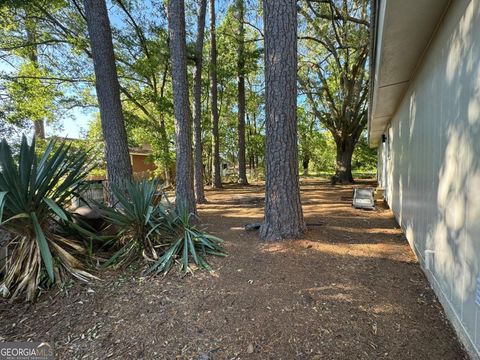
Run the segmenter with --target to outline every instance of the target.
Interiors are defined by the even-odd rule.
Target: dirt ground
[[[259,186],[241,187],[228,185],[224,191],[207,191],[209,204],[200,206],[200,216],[210,232],[226,240],[227,258],[210,258],[215,273],[196,272],[195,277],[172,273],[166,277],[142,278],[135,269],[122,274],[104,273],[101,281],[86,285],[74,284],[60,291],[44,294],[35,305],[0,303],[0,341],[46,340],[54,343],[58,357],[62,359],[299,359],[463,359],[467,358],[406,241],[388,209],[381,207],[374,211],[355,210],[350,206],[352,190],[350,186],[333,186],[319,180],[302,180],[302,197],[304,213],[310,229],[304,239],[273,244],[262,243],[256,232],[245,232],[244,224],[262,221],[263,188]]]

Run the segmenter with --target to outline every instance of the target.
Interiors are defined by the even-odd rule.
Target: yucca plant
[[[205,232],[200,230],[194,225],[194,215],[188,212],[181,203],[177,203],[176,207],[165,212],[162,217],[169,224],[168,228],[170,231],[168,234],[169,244],[162,255],[147,271],[147,273],[166,274],[171,270],[175,263],[179,264],[180,270],[186,273],[191,270],[190,264],[193,262],[196,266],[210,271],[211,269],[206,259],[206,255],[226,256],[222,246],[223,239],[210,235]]]
[[[27,301],[33,300],[39,288],[62,282],[70,275],[84,281],[94,278],[86,269],[85,261],[86,249],[82,241],[67,236],[57,229],[73,228],[81,232],[86,232],[72,221],[72,217],[66,210],[66,205],[80,189],[88,171],[87,152],[72,151],[65,143],[56,144],[54,140],[50,142],[39,159],[35,153],[35,138],[29,146],[25,136],[23,136],[18,156],[14,156],[8,143],[3,139],[0,144],[0,226],[10,233],[9,251],[7,271],[0,284],[0,291],[4,297],[16,298],[25,295]]]
[[[118,201],[115,207],[109,207],[101,204],[97,204],[102,211],[104,218],[117,229],[117,239],[116,244],[118,249],[104,266],[126,266],[136,259],[143,258],[150,266],[147,273],[167,273],[175,263],[179,263],[182,270],[186,272],[190,269],[189,265],[192,261],[200,268],[211,269],[205,259],[206,254],[224,256],[221,244],[222,240],[201,231],[192,225],[192,216],[180,205],[174,206],[160,187],[158,181],[137,181],[126,184],[126,192],[113,185],[110,190]]]
[[[134,181],[126,184],[124,191],[113,184],[111,187],[111,191],[117,203],[113,208],[102,204],[95,204],[101,209],[103,217],[116,229],[117,239],[116,243],[119,248],[109,260],[105,264],[105,266],[115,265],[117,267],[129,265],[134,260],[142,256],[148,261],[157,260],[163,248],[162,237],[171,230],[168,229],[169,224],[161,216],[167,212],[163,211],[162,197],[163,192],[159,188],[159,181]]]

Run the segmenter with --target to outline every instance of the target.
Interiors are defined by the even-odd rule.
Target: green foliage
[[[161,26],[157,17],[148,16],[148,10],[143,2],[133,1],[128,3],[124,2],[114,2],[118,7],[118,16],[125,20],[120,27],[114,28],[118,74],[122,85],[123,107],[130,146],[141,146],[148,143],[151,147],[154,162],[165,179],[173,177],[172,171],[175,162],[174,149],[174,129],[173,106],[169,60],[168,34],[166,28]],[[132,59],[132,53],[137,55]]]
[[[3,15],[0,21],[0,57],[14,63],[16,69],[10,68],[0,75],[0,100],[0,118],[15,122],[23,127],[38,119],[52,121],[60,118],[61,111],[75,107],[95,106],[93,72],[85,22],[74,3],[61,0],[33,2],[13,0],[0,6]],[[165,13],[165,3],[161,1],[144,2],[139,0],[126,1],[114,1],[109,9],[112,19],[112,33],[129,145],[138,146],[149,144],[152,150],[152,158],[158,169],[158,176],[174,179],[175,159],[175,136],[167,28]],[[228,11],[222,14],[218,28],[217,44],[219,56],[218,63],[221,153],[223,158],[236,162],[237,125],[236,120],[237,47],[239,39],[235,29],[239,28],[234,5],[224,4]],[[263,158],[262,112],[263,88],[260,37],[253,27],[245,25],[245,75],[247,79],[247,112],[250,122],[247,126],[247,154],[261,163]],[[202,103],[202,131],[205,165],[211,161],[210,146],[210,114],[208,102],[208,49],[204,53],[204,65]],[[187,42],[192,50],[196,26],[197,4],[194,0],[187,2]],[[28,68],[32,62],[32,55],[36,55],[35,73],[29,72],[28,78],[22,78],[18,71],[22,67]],[[87,137],[98,141],[88,145],[101,146],[101,132],[95,120],[91,125],[100,136]],[[191,50],[188,55],[189,77],[193,77],[194,63]],[[247,2],[247,18],[252,19],[258,9],[248,9],[252,4]],[[27,35],[27,29],[35,41],[30,41]],[[205,49],[209,48],[207,31]],[[95,173],[102,174],[103,170],[99,168]]]
[[[92,177],[106,178],[106,169],[105,150],[105,146],[102,133],[100,117],[98,115],[95,119],[91,120],[88,124],[88,129],[86,133],[86,138],[83,144],[90,147],[95,159],[96,166],[92,170],[90,174],[91,178]]]
[[[217,73],[221,83],[233,82],[235,85],[237,78],[237,46],[239,41],[237,32],[238,26],[238,20],[235,11],[235,3],[228,8],[226,14],[217,30],[218,36],[217,46],[218,54],[218,64]],[[251,40],[255,38],[256,34],[246,29],[244,44],[244,63],[245,61],[244,75],[253,74],[259,70],[259,61],[264,50],[257,46],[255,42]]]
[[[333,137],[330,132],[322,128],[321,124],[314,115],[306,111],[303,107],[299,106],[297,111],[298,121],[298,133],[299,155],[300,168],[303,169],[305,159],[308,164],[308,169],[323,176],[332,176],[335,172],[336,156],[337,148]],[[369,147],[366,131],[360,137],[353,154],[352,163],[352,168],[354,172],[364,174],[371,174],[376,172],[376,150]]]
[[[127,184],[126,188],[127,192],[126,194],[116,186],[112,186],[111,191],[119,203],[113,208],[101,204],[97,204],[100,208],[105,219],[113,225],[117,230],[117,246],[121,248],[116,252],[106,264],[107,267],[114,264],[117,266],[127,265],[141,256],[150,261],[158,259],[158,253],[163,245],[161,231],[164,224],[164,220],[162,216],[165,212],[163,203],[161,203],[162,191],[158,189],[159,185],[158,181],[141,181]]]
[[[116,247],[119,248],[105,265],[125,266],[141,257],[150,264],[148,273],[168,273],[177,261],[180,265],[180,269],[185,272],[189,270],[191,262],[200,267],[211,270],[205,258],[206,255],[225,256],[220,244],[222,240],[201,231],[191,224],[191,215],[180,205],[175,206],[171,204],[157,181],[141,181],[128,184],[126,195],[116,187],[111,188],[119,203],[113,208],[98,204],[105,218],[118,230],[117,235]]]
[[[305,171],[304,167],[306,162],[309,171],[313,170],[318,173],[330,172],[334,170],[335,166],[335,145],[331,134],[323,129],[317,118],[300,106],[297,110],[298,124],[298,135],[299,157],[300,166],[302,171]]]
[[[221,245],[223,240],[201,231],[191,224],[191,214],[181,206],[178,206],[171,211],[165,219],[168,221],[169,227],[172,231],[169,235],[169,245],[162,256],[149,268],[148,272],[157,274],[161,273],[165,274],[169,272],[175,263],[179,263],[180,270],[186,272],[191,270],[190,262],[192,262],[199,267],[208,270],[212,270],[206,260],[206,255],[226,256]]]
[[[373,149],[369,146],[366,131],[360,138],[353,154],[352,163],[352,168],[357,172],[365,174],[375,174],[377,170],[377,149]]]
[[[0,5],[0,57],[6,64],[0,71],[0,129],[9,130],[3,124],[15,124],[22,129],[31,129],[32,120],[55,121],[62,112],[77,106],[83,107],[96,105],[94,94],[94,78],[85,21],[73,2],[63,0],[43,1],[10,0]],[[365,121],[366,75],[365,48],[369,30],[363,21],[369,17],[365,0],[333,1],[334,8],[324,2],[308,2],[299,0],[299,75],[302,92],[299,96],[299,161],[309,158],[310,171],[331,172],[335,164],[336,153],[331,133],[358,137],[361,130],[355,129],[355,123],[360,122],[360,129]],[[131,1],[112,1],[109,11],[112,19],[112,33],[129,145],[137,147],[147,144],[151,146],[153,161],[158,168],[156,176],[173,180],[175,168],[175,135],[167,27],[164,1]],[[218,61],[217,65],[220,121],[220,152],[223,159],[234,165],[237,163],[237,119],[238,45],[242,38],[238,31],[238,2],[220,3],[218,14],[217,39]],[[261,178],[265,142],[264,121],[264,89],[261,26],[261,2],[245,1],[244,70],[246,81],[246,147],[247,165],[256,169],[252,176]],[[204,46],[204,72],[202,76],[202,134],[203,156],[207,180],[211,169],[211,131],[208,89],[209,85],[209,35],[207,29]],[[98,117],[92,120],[83,147],[93,148],[92,156],[98,164],[90,175],[103,177],[105,173],[102,131]],[[193,53],[198,7],[197,1],[189,0],[186,4],[186,12],[189,78],[192,84],[194,64]],[[372,168],[373,160],[371,153],[363,150],[354,154],[353,167],[362,169]],[[334,109],[356,109],[360,112],[349,121],[347,114]],[[336,22],[329,20],[332,11],[338,11]],[[362,22],[340,20],[347,15]],[[358,146],[364,146],[361,137]],[[341,35],[338,40],[334,31]],[[328,98],[327,89],[333,97]],[[348,98],[354,102],[347,104]]]
[[[10,235],[7,271],[0,285],[1,295],[14,299],[24,295],[28,301],[34,300],[40,287],[45,288],[55,283],[62,283],[71,275],[83,281],[96,278],[86,270],[91,247],[87,247],[84,240],[101,238],[75,222],[67,209],[72,197],[81,193],[85,179],[91,168],[88,160],[89,154],[81,150],[74,150],[71,144],[50,142],[37,158],[35,139],[30,146],[23,136],[18,155],[14,155],[11,147],[4,139],[0,145],[0,224]],[[167,273],[177,261],[184,272],[190,270],[190,262],[210,270],[205,255],[224,255],[220,244],[221,240],[199,230],[191,224],[189,214],[170,203],[156,181],[145,181],[128,184],[126,194],[114,186],[112,190],[119,203],[113,208],[98,204],[104,217],[118,232],[112,237],[117,251],[105,265],[125,265],[142,256],[150,265],[150,272]]]
[[[85,104],[84,98],[80,94],[84,93],[86,83],[81,81],[83,76],[90,71],[91,67],[85,64],[85,58],[75,54],[75,43],[83,38],[82,24],[75,8],[64,0],[40,1],[11,0],[0,3],[0,57],[2,64],[0,71],[0,118],[11,123],[23,126],[26,121],[54,121],[59,118],[59,114],[67,112],[75,106]]]
[[[333,174],[335,170],[336,158],[336,146],[332,136],[329,132],[324,130],[318,134],[319,140],[319,145],[314,148],[313,153],[313,168],[315,172],[322,173],[326,173]]]
[[[304,1],[299,2],[300,53],[299,83],[308,105],[315,116],[332,135],[339,150],[352,149],[358,141],[367,122],[368,84],[368,56],[370,32],[369,15],[369,1],[362,0],[316,2]],[[342,164],[339,168],[344,168],[347,164]]]
[[[39,286],[49,286],[56,282],[61,284],[69,274],[85,282],[94,276],[86,272],[85,260],[87,250],[82,242],[67,236],[65,231],[70,232],[74,229],[79,234],[88,234],[88,232],[75,223],[66,209],[68,203],[80,189],[89,169],[88,168],[87,153],[72,151],[68,145],[61,144],[55,149],[55,142],[51,141],[39,159],[35,153],[35,138],[30,146],[23,136],[18,158],[14,157],[10,146],[3,139],[0,146],[0,224],[11,236],[7,272],[0,286],[3,296],[14,299],[25,294],[27,300],[34,300]]]
[[[102,138],[100,129],[100,138],[93,134],[88,133],[86,139],[73,139],[54,136],[50,137],[46,140],[42,139],[36,139],[36,152],[37,156],[41,156],[45,151],[49,145],[49,144],[53,142],[53,150],[57,150],[61,146],[69,145],[70,151],[80,153],[88,153],[89,166],[89,170],[88,178],[97,177],[106,178],[106,169],[103,138]],[[98,120],[98,126],[100,126],[100,122]]]
[[[261,117],[263,101],[262,86],[262,49],[256,41],[257,33],[252,31],[249,27],[245,27],[245,39],[241,39],[238,33],[238,22],[236,11],[236,4],[231,4],[228,8],[224,17],[217,28],[217,49],[218,53],[217,64],[219,113],[220,117],[219,127],[220,139],[220,152],[223,159],[233,164],[237,162],[238,145],[237,118],[238,106],[237,101],[238,71],[237,67],[238,57],[237,49],[240,40],[244,42],[244,74],[246,81],[246,147],[247,165],[254,157],[258,160],[262,160],[264,151],[263,118]],[[204,130],[204,137],[205,141],[204,148],[210,158],[210,126],[207,121]],[[204,53],[208,53],[210,45],[206,40]],[[210,118],[209,109],[206,105],[205,118]],[[205,63],[205,68],[209,69],[209,64]]]
[[[0,110],[7,122],[17,124],[27,120],[38,121],[44,121],[42,120],[52,121],[55,108],[55,99],[60,93],[52,86],[42,81],[42,78],[47,76],[47,72],[30,62],[25,62],[20,67],[18,71],[15,75],[15,79],[7,83],[5,89],[8,96],[8,101],[4,102]]]

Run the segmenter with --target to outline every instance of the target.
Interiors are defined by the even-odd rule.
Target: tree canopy
[[[374,155],[366,144],[364,131],[367,110],[368,74],[369,0],[329,1],[313,1],[303,0],[298,2],[298,126],[299,170],[306,175],[337,175],[340,181],[353,181],[352,173],[374,172]],[[98,123],[94,70],[83,1],[34,1],[9,0],[0,5],[0,124],[3,133],[39,130],[36,124],[45,123],[47,136],[55,135],[66,117],[79,119],[86,131],[75,136],[100,139]],[[216,1],[216,36],[217,64],[213,69],[210,63],[211,44],[210,17],[207,12],[202,53],[203,66],[200,75],[200,122],[201,162],[204,185],[212,183],[214,155],[212,140],[211,72],[215,71],[217,79],[218,133],[218,157],[221,181],[238,181],[242,161],[241,141],[244,137],[246,173],[251,180],[264,178],[265,127],[264,28],[262,2],[253,0]],[[161,0],[107,0],[123,112],[129,146],[136,147],[148,144],[152,150],[149,158],[157,165],[156,175],[168,183],[174,183],[175,175],[176,143],[174,122],[171,57],[169,42],[166,1]],[[189,0],[185,2],[187,73],[190,103],[193,112],[193,88],[196,64],[199,1]],[[244,88],[244,107],[238,93]]]

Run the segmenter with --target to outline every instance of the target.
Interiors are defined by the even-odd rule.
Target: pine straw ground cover
[[[78,283],[66,287],[56,295],[52,292],[42,295],[34,305],[0,303],[0,341],[47,340],[54,342],[59,359],[286,359],[467,359],[452,329],[389,210],[383,208],[370,212],[351,209],[351,186],[332,186],[317,180],[303,180],[302,197],[307,223],[314,224],[303,240],[262,245],[255,232],[244,232],[245,223],[258,222],[262,216],[263,187],[257,186],[243,188],[232,186],[222,191],[206,191],[210,204],[200,206],[199,213],[209,232],[224,239],[228,258],[211,258],[214,275],[198,271],[194,278],[173,271],[165,277],[140,277],[135,269],[125,272],[108,272],[102,275],[102,280],[85,285]]]

